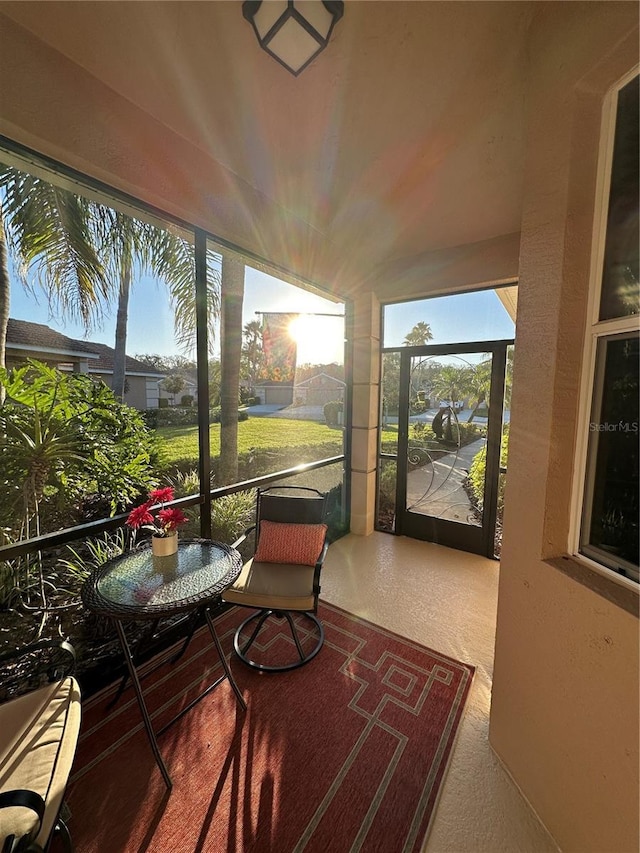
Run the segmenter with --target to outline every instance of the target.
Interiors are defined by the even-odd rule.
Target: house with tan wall
[[[7,368],[19,367],[28,359],[34,359],[55,366],[62,371],[87,374],[96,380],[101,380],[110,388],[112,383],[114,350],[106,345],[89,341],[72,339],[43,324],[9,318],[7,333]],[[165,375],[154,371],[141,361],[126,355],[124,403],[140,410],[158,407],[159,383]]]

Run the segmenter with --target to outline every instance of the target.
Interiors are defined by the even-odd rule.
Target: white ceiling
[[[0,2],[0,11],[192,144],[224,169],[232,198],[234,185],[254,187],[276,210],[286,210],[305,223],[337,266],[346,253],[357,258],[363,280],[383,265],[404,263],[434,250],[486,240],[519,231],[523,158],[523,102],[527,30],[536,5],[528,2],[374,2],[347,1],[329,47],[296,79],[261,50],[238,2]]]

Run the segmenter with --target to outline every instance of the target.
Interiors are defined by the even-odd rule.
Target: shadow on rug
[[[232,670],[249,708],[243,714],[227,681],[223,682],[158,739],[174,785],[168,795],[150,748],[133,692],[128,688],[113,709],[105,710],[114,688],[92,698],[84,708],[83,729],[67,799],[73,816],[69,823],[77,853],[268,853],[372,851],[383,853],[419,851],[430,824],[475,668],[402,638],[332,606],[321,603],[319,615],[325,627],[326,643],[314,662],[285,674],[259,674],[231,657]],[[144,681],[145,693],[156,731],[222,670],[206,628],[198,633],[180,662],[160,667]],[[233,632],[247,612],[234,607],[215,620],[224,651],[231,653]],[[274,635],[259,639],[266,644],[290,641]]]

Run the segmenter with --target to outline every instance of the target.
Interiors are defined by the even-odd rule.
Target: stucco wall
[[[637,5],[606,3],[578,4],[542,4],[531,31],[527,112],[527,150],[521,238],[518,315],[510,445],[490,733],[491,743],[532,805],[564,851],[619,853],[638,850],[638,618],[544,560],[567,553],[579,383],[589,278],[601,109],[604,92],[637,63]]]

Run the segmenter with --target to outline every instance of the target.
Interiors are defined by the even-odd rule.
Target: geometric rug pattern
[[[216,629],[249,709],[240,710],[228,683],[223,682],[158,739],[174,785],[169,795],[154,761],[133,693],[129,687],[111,710],[107,707],[114,690],[105,691],[84,704],[82,733],[66,798],[72,814],[69,824],[77,853],[174,853],[208,851],[215,853],[334,853],[419,851],[428,832],[474,673],[474,668],[385,630],[324,602],[318,614],[325,628],[325,644],[317,657],[303,668],[283,673],[259,673],[244,666],[232,653],[233,632],[248,611],[234,607],[216,619]],[[184,657],[172,665],[163,665],[143,681],[147,702],[156,730],[218,675],[221,668],[207,630],[197,633]],[[292,642],[277,622],[272,631],[258,638],[265,649]]]

